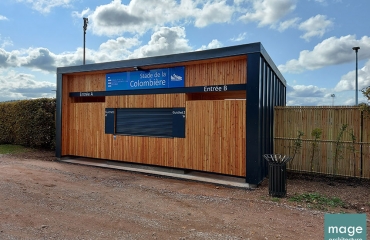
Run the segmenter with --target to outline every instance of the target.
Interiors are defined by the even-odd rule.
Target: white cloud
[[[136,33],[142,34],[148,30],[166,25],[177,24],[181,21],[184,23],[194,21],[195,27],[204,27],[213,23],[217,23],[230,22],[232,15],[236,8],[227,4],[226,0],[192,1],[160,0],[155,1],[139,0],[132,0],[128,5],[122,4],[121,0],[113,0],[111,3],[98,6],[89,17],[93,33],[99,35],[116,36],[121,35],[125,32]]]
[[[294,19],[290,19],[279,23],[277,27],[273,25],[273,26],[271,27],[279,29],[277,30],[281,32],[282,32],[289,28],[294,27],[296,27],[297,26],[299,21],[300,21],[300,18],[292,18]]]
[[[335,100],[334,105],[348,105],[345,101],[347,98],[347,96],[340,94],[335,94],[337,95],[334,99],[330,96],[333,94],[333,90],[319,87],[312,85],[297,85],[293,86],[287,85],[287,106],[326,106],[333,105],[333,100]]]
[[[57,67],[69,66],[82,64],[82,55],[83,49],[79,48],[73,52],[65,52],[58,54],[53,53],[45,48],[32,48],[8,52],[0,47],[0,101],[24,99],[43,97],[55,97],[55,92],[52,92],[56,87],[54,83],[38,81],[34,75],[19,73],[14,70],[9,70],[5,68],[15,68],[22,67],[49,73],[55,73]],[[142,44],[137,37],[131,38],[118,37],[117,39],[112,39],[100,45],[98,52],[87,48],[86,55],[86,63],[107,62],[133,58],[147,57],[191,51],[193,49],[188,45],[188,41],[186,38],[185,29],[180,27],[162,27],[152,35],[151,40],[146,44],[134,50],[130,50]],[[218,40],[210,42],[209,46],[214,47],[218,45]]]
[[[216,39],[214,39],[207,45],[203,45],[198,49],[197,50],[197,51],[202,50],[210,49],[219,48],[223,46],[223,44]]]
[[[344,75],[336,86],[335,89],[336,91],[340,91],[355,90],[355,80],[356,72],[357,71],[353,70]],[[368,60],[362,68],[358,69],[358,89],[360,90],[366,87],[370,86],[370,60]],[[359,95],[361,94],[360,92]]]
[[[229,39],[232,41],[237,42],[242,41],[246,38],[247,34],[246,32],[242,32],[244,33],[240,33],[237,37]]]
[[[2,38],[0,33],[0,48],[3,48],[3,49],[7,47],[8,46],[13,46],[13,43],[11,39],[9,38]],[[1,52],[1,49],[0,50]]]
[[[59,7],[69,7],[74,0],[17,0],[15,1],[21,2],[25,2],[32,5],[32,9],[42,13],[48,13],[50,12],[52,8]]]
[[[88,8],[80,12],[74,11],[72,12],[72,16],[76,18],[82,18],[88,16],[91,12],[92,11]]]
[[[236,5],[240,5],[245,2],[249,0],[234,0],[234,2]]]
[[[191,51],[192,47],[188,45],[188,41],[186,38],[185,29],[181,27],[161,27],[151,36],[151,40],[146,44],[134,50],[131,49],[141,44],[137,36],[130,38],[119,37],[114,40],[112,39],[100,45],[99,50],[86,49],[86,64],[93,63],[114,61],[132,58],[137,58],[187,52]],[[59,54],[55,54],[46,48],[31,48],[18,51],[6,51],[0,47],[0,69],[10,68],[25,67],[35,71],[41,71],[51,73],[55,73],[57,67],[80,65],[82,64],[83,48],[79,48],[73,52],[63,52]],[[221,45],[216,39],[209,44],[210,49]]]
[[[51,73],[55,73],[56,67],[60,66],[64,66],[81,64],[80,60],[77,56],[77,52],[73,53],[62,53],[58,55],[51,52],[45,48],[33,48],[25,49],[18,51],[16,50],[8,52],[5,50],[0,48],[0,68],[7,68],[26,67],[31,69],[31,70],[47,72]]]
[[[135,46],[138,46],[141,42],[137,39],[139,38],[129,38],[119,37],[115,40],[111,39],[106,42],[101,44],[99,48],[101,50],[99,51],[112,52],[116,53],[115,52],[124,50],[127,51],[126,49],[130,49]]]
[[[310,85],[307,86],[303,85],[297,85],[293,86],[289,86],[288,88],[287,95],[291,97],[305,97],[303,98],[312,97],[324,97],[326,89],[324,88],[320,88],[316,86]]]
[[[8,18],[4,16],[0,15],[0,21],[4,20],[8,20]]]
[[[294,59],[290,60],[284,65],[278,65],[281,72],[299,73],[308,70],[313,70],[321,68],[326,66],[337,65],[342,64],[348,62],[352,62],[354,59],[354,52],[352,49],[353,46],[360,46],[361,48],[359,52],[359,59],[365,59],[370,58],[370,37],[365,36],[357,40],[354,35],[347,35],[339,38],[333,37],[324,40],[320,43],[316,45],[312,51],[306,50],[301,51],[298,59]]]
[[[350,105],[351,106],[355,105],[355,98],[349,98],[351,99],[347,99],[345,102],[345,105]]]
[[[156,32],[152,35],[150,40],[147,45],[142,46],[137,49],[131,54],[127,57],[132,58],[138,58],[154,56],[186,52],[193,50],[188,44],[188,40],[186,38],[185,29],[181,27],[171,27],[173,28],[166,27],[162,27]]]
[[[0,102],[3,101],[16,100],[36,98],[47,97],[55,97],[55,92],[51,91],[56,89],[56,84],[49,82],[36,81],[34,75],[28,74],[18,73],[12,70],[6,71],[1,72],[0,77]]]
[[[328,20],[326,16],[322,15],[317,15],[313,17],[312,17],[305,21],[300,24],[298,28],[303,31],[305,31],[305,34],[299,36],[307,41],[311,40],[309,39],[316,36],[321,37],[324,35],[327,30],[327,28],[331,27],[334,23],[330,20]]]
[[[315,0],[315,2],[317,2],[324,6],[327,6],[328,4],[326,0]]]
[[[234,11],[233,7],[227,5],[225,0],[223,1],[216,2],[218,1],[216,1],[212,3],[208,2],[204,4],[203,9],[196,9],[193,16],[196,20],[195,21],[195,26],[198,27],[204,27],[210,24],[211,23],[222,23],[229,22]]]
[[[296,6],[296,0],[278,0],[280,1],[272,0],[252,0],[253,4],[253,9],[242,16],[239,19],[245,22],[258,22],[258,25],[261,26],[270,25],[276,23],[290,12],[294,10]]]

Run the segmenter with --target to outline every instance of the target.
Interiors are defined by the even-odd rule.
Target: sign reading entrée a
[[[138,71],[115,73],[110,73],[106,74],[106,91],[121,90],[134,90],[141,89],[164,88],[169,88],[184,87],[185,67],[173,67],[175,68],[156,69],[145,71]]]

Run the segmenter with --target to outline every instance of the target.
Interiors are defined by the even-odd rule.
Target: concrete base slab
[[[210,183],[227,186],[234,187],[250,189],[256,188],[256,185],[245,183],[245,179],[236,177],[220,175],[221,174],[208,173],[178,169],[145,165],[141,164],[129,163],[114,161],[109,161],[100,159],[80,158],[62,158],[57,160],[64,162],[91,166],[129,171],[169,177],[196,181]]]

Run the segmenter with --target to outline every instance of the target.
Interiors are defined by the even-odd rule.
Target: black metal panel
[[[260,94],[261,90],[260,81],[260,59],[261,61],[260,53],[254,53],[248,55],[247,70],[247,75],[248,83],[247,81],[246,122],[246,182],[252,184],[259,184],[263,180],[264,176],[261,175],[262,158],[261,149],[261,107]]]
[[[61,158],[61,143],[62,123],[62,74],[57,74],[57,82],[56,101],[56,156],[57,158]]]
[[[139,136],[171,137],[173,137],[173,117],[172,108],[125,108],[121,109],[116,109],[116,134]]]
[[[173,113],[173,137],[181,138],[185,138],[185,129],[186,115],[185,108],[173,108],[172,115]]]
[[[105,134],[115,134],[115,108],[106,108],[105,111]]]
[[[268,173],[268,163],[262,158],[263,154],[268,154],[273,153],[273,133],[274,107],[280,105],[285,105],[285,94],[286,92],[285,83],[279,79],[279,75],[274,72],[274,68],[272,68],[263,56],[259,54],[248,54],[248,69],[247,76],[248,80],[247,87],[247,119],[246,124],[247,132],[246,141],[247,139],[246,154],[246,182],[253,184],[259,184]]]
[[[271,121],[271,116],[270,112],[272,104],[271,102],[272,94],[272,77],[273,73],[271,69],[267,63],[266,62],[267,73],[268,71],[267,80],[266,78],[267,86],[266,91],[264,94],[268,96],[268,100],[267,100],[265,108],[266,113],[265,118],[265,129],[266,127],[265,134],[265,145],[264,152],[269,153],[270,153],[271,149],[271,148],[270,127],[272,122]]]
[[[284,86],[284,87],[286,86],[286,82],[285,78],[284,78],[267,52],[261,44],[261,54],[271,69],[277,76],[279,80]]]
[[[224,85],[202,86],[191,87],[175,88],[151,89],[126,90],[108,91],[81,92],[70,92],[69,95],[71,97],[88,97],[95,96],[93,97],[102,96],[108,96],[131,95],[135,95],[158,94],[162,94],[185,93],[189,93],[212,92],[216,92],[233,91],[246,90],[246,84],[232,84],[230,85]]]
[[[274,114],[274,107],[276,104],[276,98],[277,94],[276,89],[276,75],[273,71],[272,73],[273,73],[271,80],[272,84],[271,93],[271,97],[270,106],[273,106],[269,108],[270,116],[272,120],[271,122],[272,122],[269,127],[269,139],[274,139],[273,136],[274,136],[273,132]],[[273,153],[273,143],[270,147],[269,152]]]
[[[263,100],[261,106],[262,104],[261,119],[261,144],[262,154],[263,154],[266,148],[266,140],[267,142],[266,135],[266,127],[268,123],[267,120],[267,108],[268,94],[266,94],[268,87],[268,79],[269,73],[268,68],[266,62],[261,59],[261,69],[263,73],[264,74],[260,77],[261,85],[262,83],[261,90],[261,97]]]

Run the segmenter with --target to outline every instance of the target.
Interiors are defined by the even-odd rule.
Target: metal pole
[[[85,45],[86,41],[85,39],[88,21],[88,18],[83,18],[84,22],[83,31],[84,29],[83,44],[83,65],[85,65]]]
[[[355,84],[355,104],[357,107],[358,103],[358,49],[359,51],[360,47],[354,47],[351,49],[355,50],[356,56],[356,71],[355,75],[356,73]]]
[[[86,33],[84,30],[83,43],[83,65],[85,65],[85,37]]]
[[[334,106],[334,102],[335,94],[331,94],[332,100],[332,106]]]

